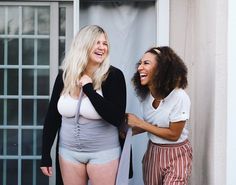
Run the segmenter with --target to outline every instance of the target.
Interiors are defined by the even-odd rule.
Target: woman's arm
[[[177,141],[179,138],[181,134],[184,127],[186,121],[182,121],[174,122],[170,123],[170,127],[166,128],[159,127],[155,125],[153,125],[137,117],[136,115],[128,113],[128,124],[135,130],[142,131],[146,131],[159,137],[172,141]]]
[[[50,167],[52,166],[52,162],[50,154],[51,148],[52,146],[56,135],[61,123],[61,116],[58,111],[57,108],[57,103],[60,96],[60,94],[63,88],[63,84],[62,75],[63,74],[59,73],[54,84],[52,95],[50,100],[47,113],[45,118],[43,131],[42,142],[42,152],[41,167]]]
[[[117,127],[124,121],[124,118],[126,106],[126,88],[125,79],[123,73],[118,69],[114,67],[111,67],[109,73],[109,74],[105,82],[103,83],[102,88],[103,96],[102,96],[96,92],[93,88],[92,83],[88,83],[83,86],[83,91],[88,97],[93,105],[95,109],[102,118],[113,125]]]

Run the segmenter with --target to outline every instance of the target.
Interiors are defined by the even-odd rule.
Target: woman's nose
[[[143,69],[143,65],[141,64],[139,64],[138,69],[139,70]]]

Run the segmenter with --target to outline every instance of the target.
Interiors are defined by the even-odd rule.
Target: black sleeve
[[[110,67],[109,74],[106,80],[102,85],[102,89],[103,97],[94,90],[92,84],[90,83],[83,86],[83,91],[88,97],[93,105],[95,109],[102,118],[113,125],[117,127],[119,127],[122,122],[124,118],[126,106],[126,88],[125,79],[123,73],[118,69],[114,67]]]
[[[59,128],[61,124],[61,116],[58,111],[57,106],[58,99],[60,98],[60,94],[62,90],[64,85],[63,84],[62,75],[60,72],[57,77],[55,81],[51,98],[49,104],[47,113],[45,118],[43,131],[42,142],[42,151],[41,166],[52,166],[52,160],[50,154],[51,148],[53,144],[55,137]]]

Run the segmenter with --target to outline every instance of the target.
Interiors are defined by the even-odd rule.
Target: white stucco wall
[[[228,65],[227,67],[228,71],[227,80],[227,114],[227,158],[227,163],[226,185],[232,185],[236,184],[236,177],[235,173],[236,169],[235,163],[236,165],[236,157],[235,159],[236,153],[236,137],[235,133],[236,127],[236,118],[235,114],[236,100],[236,88],[235,84],[236,78],[236,71],[235,73],[236,65],[236,54],[235,50],[236,46],[236,35],[235,37],[236,29],[236,1],[234,0],[228,0],[228,21],[227,19],[228,24],[227,29],[228,27],[227,36],[227,54],[228,56],[227,61]]]
[[[233,82],[236,78],[235,71],[235,63],[236,59],[235,54],[236,42],[235,38],[236,26],[236,15],[235,10],[236,4],[233,0],[229,0],[230,4],[224,0],[191,0],[171,0],[170,23],[170,46],[174,48],[184,60],[187,64],[189,69],[189,86],[188,90],[192,101],[191,121],[191,139],[194,151],[194,159],[192,176],[191,181],[191,185],[232,185],[236,184],[236,178],[233,174],[235,171],[235,159],[232,157],[236,155],[235,139],[234,132],[236,123],[234,113],[236,99],[234,98],[235,94],[235,86]]]

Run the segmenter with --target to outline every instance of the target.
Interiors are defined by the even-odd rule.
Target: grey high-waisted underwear
[[[91,119],[87,119],[81,116],[77,117],[79,118],[70,118],[62,117],[62,123],[60,131],[59,147],[65,148],[72,151],[83,152],[96,152],[111,149],[116,148],[120,146],[119,141],[117,128],[109,123],[102,119],[93,120]]]

